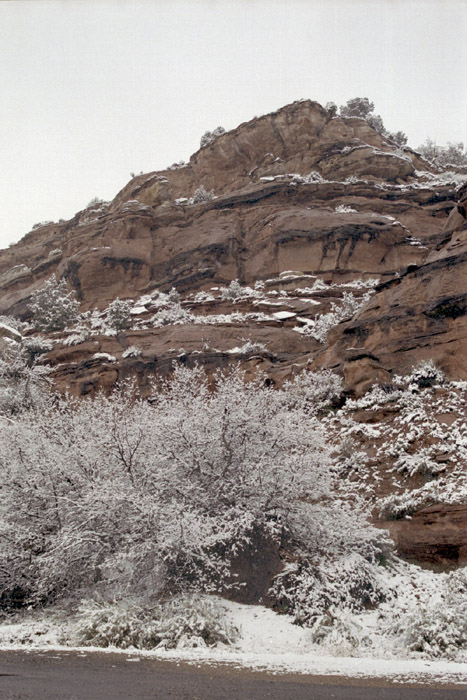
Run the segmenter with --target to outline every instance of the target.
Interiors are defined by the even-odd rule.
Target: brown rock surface
[[[212,281],[225,283],[236,277],[245,282],[280,272],[290,266],[303,271],[362,274],[372,270],[389,275],[408,261],[420,260],[422,256],[404,241],[414,223],[422,224],[425,234],[438,232],[444,223],[444,211],[431,209],[436,204],[452,200],[452,188],[445,187],[434,196],[430,190],[382,186],[385,181],[408,183],[415,180],[415,168],[430,169],[429,165],[409,149],[402,155],[362,119],[331,118],[319,104],[304,100],[226,132],[194,154],[186,166],[134,177],[109,205],[92,204],[69,221],[38,227],[10,249],[0,252],[0,312],[26,315],[29,295],[52,273],[66,276],[86,308],[103,307],[114,297],[133,297],[155,285],[165,288],[174,285],[186,290]],[[199,204],[175,204],[177,197],[190,197],[201,183],[218,198]],[[357,217],[335,214],[335,208],[344,203],[359,208]],[[305,179],[312,170],[328,181],[307,183]],[[370,181],[340,182],[349,176],[366,178]],[[392,226],[386,215],[397,217],[401,225]],[[375,245],[375,254],[366,251],[370,242]],[[303,178],[294,182],[294,173]]]
[[[420,360],[433,359],[447,375],[454,379],[467,379],[467,366],[465,359],[467,344],[467,227],[434,241],[433,250],[427,256],[423,265],[409,266],[405,272],[377,288],[376,293],[366,306],[353,320],[334,329],[329,340],[329,346],[317,360],[317,364],[336,367],[343,371],[348,386],[362,392],[373,382],[379,380],[388,381],[392,372],[407,372]]]
[[[405,369],[420,358],[433,357],[453,376],[465,377],[461,349],[465,341],[463,309],[465,235],[459,227],[450,237],[449,211],[463,218],[465,186],[456,205],[453,185],[429,186],[429,171],[434,169],[411,149],[399,150],[361,119],[332,117],[319,104],[302,100],[222,134],[194,154],[187,165],[134,177],[110,203],[93,203],[67,222],[44,224],[25,236],[18,244],[0,253],[0,312],[27,318],[29,297],[52,273],[66,278],[81,302],[82,309],[105,308],[113,298],[136,298],[156,288],[166,291],[174,286],[183,293],[229,283],[235,277],[245,284],[266,280],[290,269],[336,283],[349,282],[357,278],[378,277],[384,282],[375,296],[352,322],[339,325],[329,336],[328,348],[315,359],[315,366],[333,366],[345,375],[348,388],[361,389],[376,380],[387,381],[393,369]],[[176,198],[190,197],[201,184],[217,197],[194,205]],[[311,340],[300,361],[303,365],[321,348]],[[154,354],[160,356],[159,341],[149,332]],[[185,329],[178,340],[186,344],[193,332]],[[289,333],[287,351],[295,346]]]
[[[437,504],[423,509],[414,514],[410,520],[405,520],[394,523],[385,523],[395,540],[399,554],[409,559],[431,564],[446,565],[458,564],[463,566],[467,565],[467,505],[453,505]]]

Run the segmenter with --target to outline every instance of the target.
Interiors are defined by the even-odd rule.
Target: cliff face
[[[27,297],[53,272],[66,276],[86,308],[106,305],[114,296],[131,297],[155,285],[164,289],[173,285],[182,290],[200,288],[211,282],[224,283],[236,278],[247,284],[290,268],[325,275],[330,279],[345,274],[391,274],[398,268],[421,257],[407,242],[407,229],[416,222],[426,236],[441,229],[445,214],[452,206],[452,189],[445,187],[435,194],[429,187],[405,191],[404,184],[421,184],[414,171],[431,167],[409,149],[401,154],[363,120],[331,118],[320,105],[306,101],[294,104],[225,133],[194,154],[186,166],[135,177],[109,204],[90,206],[65,223],[44,226],[24,237],[20,243],[0,255],[1,310],[25,314]],[[187,205],[178,200],[191,197],[201,184],[217,197],[205,203]],[[335,208],[344,203],[358,208],[358,216],[336,215]],[[397,215],[401,223],[396,225],[388,217]]]
[[[173,285],[184,295],[236,280],[245,285],[276,277],[288,270],[316,277],[329,285],[348,284],[357,279],[379,279],[382,283],[370,303],[347,325],[340,324],[330,335],[326,352],[309,344],[302,360],[320,366],[331,366],[344,373],[350,389],[406,368],[421,358],[432,356],[453,376],[464,377],[465,369],[458,358],[464,335],[464,210],[462,202],[456,205],[455,186],[438,180],[433,167],[410,149],[399,150],[361,119],[332,117],[319,104],[304,100],[247,123],[217,137],[192,156],[188,164],[133,178],[112,202],[93,204],[66,222],[38,227],[14,246],[0,253],[0,313],[27,317],[29,297],[52,274],[66,278],[81,302],[82,310],[106,307],[113,298],[135,298],[157,289],[167,292]],[[202,184],[215,198],[193,204],[190,199]],[[283,351],[295,353],[296,342],[289,340]],[[159,355],[160,343],[154,338],[152,350]],[[330,308],[321,302],[320,314]]]
[[[467,366],[465,360],[465,350],[467,346],[467,226],[432,239],[426,247],[426,256],[422,264],[410,264],[405,271],[377,287],[375,295],[355,318],[344,326],[335,329],[330,335],[328,348],[316,361],[317,366],[332,366],[344,373],[347,385],[361,392],[377,379],[389,382],[394,371],[406,372],[419,361],[432,359],[453,379],[467,379]]]

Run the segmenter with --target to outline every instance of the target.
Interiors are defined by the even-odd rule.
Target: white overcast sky
[[[388,129],[405,131],[414,148],[430,136],[439,143],[467,141],[467,0],[4,0],[0,0],[0,248],[18,239],[38,221],[71,217],[95,196],[110,200],[129,179],[131,171],[157,171],[196,152],[201,134],[220,125],[227,129],[301,98],[342,104],[354,96],[369,96]]]

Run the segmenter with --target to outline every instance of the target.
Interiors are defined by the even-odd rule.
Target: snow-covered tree
[[[132,302],[121,300],[116,297],[109,305],[107,309],[106,322],[109,327],[115,330],[120,331],[129,327],[131,320],[131,316]]]
[[[244,293],[244,291],[241,286],[238,280],[234,278],[230,283],[228,287],[220,287],[221,295],[221,299],[229,301],[233,301],[240,298]]]
[[[29,409],[34,406],[42,406],[48,399],[48,367],[36,364],[36,359],[38,355],[51,349],[52,345],[39,338],[25,340],[21,343],[13,343],[0,352],[0,415],[14,415]]]
[[[391,140],[395,142],[398,146],[402,147],[406,145],[408,141],[408,137],[407,136],[403,131],[399,130],[400,131],[389,133],[388,135]]]
[[[313,337],[321,343],[325,343],[329,332],[332,328],[343,321],[351,319],[367,302],[371,298],[371,291],[366,293],[360,298],[356,297],[350,292],[344,292],[340,305],[331,301],[331,309],[328,313],[318,316],[314,322],[299,330],[305,335]]]
[[[203,184],[199,186],[196,190],[193,195],[192,200],[193,203],[200,203],[212,200],[214,197],[213,191],[207,191]]]
[[[219,136],[225,133],[225,129],[221,126],[219,126],[212,131],[206,131],[201,138],[200,143],[200,147],[202,148],[207,145],[211,143]]]
[[[348,100],[346,104],[340,107],[340,116],[345,117],[358,117],[364,119],[377,131],[383,136],[394,142],[401,147],[407,144],[408,139],[405,133],[401,131],[394,132],[390,132],[385,128],[382,117],[374,113],[374,103],[367,98],[362,98],[358,97]]]
[[[365,119],[374,111],[374,103],[367,98],[356,97],[348,100],[346,104],[340,107],[340,115],[343,117],[359,117]]]
[[[58,281],[54,274],[46,281],[44,286],[33,294],[29,308],[32,313],[34,326],[39,330],[47,332],[58,330],[62,330],[75,322],[78,317],[79,303],[76,299],[74,291],[68,291],[67,285],[65,279]]]
[[[13,421],[0,420],[3,439],[0,445],[0,486],[2,494],[0,573],[4,602],[18,590],[25,600],[48,601],[61,594],[94,589],[120,596],[126,591],[157,597],[163,590],[219,591],[232,584],[230,565],[234,557],[257,533],[308,557],[319,557],[321,552],[346,551],[357,545],[360,552],[377,551],[385,537],[362,523],[356,507],[340,521],[341,507],[333,507],[335,480],[326,436],[307,407],[299,376],[282,391],[265,386],[263,376],[248,384],[240,371],[214,377],[214,391],[202,370],[179,368],[169,382],[155,391],[149,402],[135,397],[129,387],[112,395],[83,400],[58,399],[37,411],[33,408]]]
[[[427,138],[423,144],[418,147],[418,152],[426,159],[440,166],[449,167],[450,165],[455,166],[467,166],[467,152],[464,151],[464,144],[461,142],[456,143],[448,142],[447,146],[443,147],[437,145],[433,139]]]

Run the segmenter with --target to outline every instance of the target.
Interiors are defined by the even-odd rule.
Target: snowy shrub
[[[328,612],[320,615],[314,620],[309,633],[309,638],[313,643],[325,646],[327,650],[338,656],[360,656],[362,652],[362,648],[372,646],[372,641],[364,624],[356,615],[346,610],[335,610],[332,614]]]
[[[314,561],[306,562],[291,566],[276,578],[272,590],[277,605],[282,611],[293,614],[296,624],[312,626],[320,616],[328,613],[332,615],[336,611],[342,609],[358,611],[377,606],[386,595],[386,588],[373,559],[368,560],[356,551],[335,559],[324,555]]]
[[[117,331],[121,331],[129,327],[131,320],[131,311],[133,303],[129,301],[124,301],[117,298],[108,305],[106,316],[106,322],[109,327]]]
[[[250,339],[246,339],[243,344],[243,345],[232,349],[228,352],[242,354],[248,354],[263,353],[267,351],[266,347],[263,343],[255,342]]]
[[[58,330],[62,330],[71,325],[77,320],[78,316],[79,302],[76,300],[74,291],[68,293],[66,281],[63,278],[59,283],[54,275],[46,281],[45,286],[33,293],[31,303],[28,307],[32,313],[34,326],[39,330],[47,332]]]
[[[32,230],[36,230],[39,228],[40,228],[53,224],[54,222],[50,220],[46,220],[44,221],[35,223],[32,227]]]
[[[402,519],[415,513],[422,504],[416,502],[411,492],[407,492],[400,494],[394,494],[379,500],[378,515],[383,520],[397,520]]]
[[[89,202],[86,207],[86,208],[95,207],[99,206],[105,203],[104,200],[101,199],[97,197],[93,197]]]
[[[44,366],[38,366],[35,362],[37,346],[31,346],[31,351],[21,344],[13,344],[0,352],[0,415],[14,415],[30,409],[36,406],[41,407],[47,401],[48,395],[47,391],[48,383],[48,368]],[[38,343],[41,347],[41,352],[44,351],[45,343]]]
[[[108,353],[104,352],[97,352],[92,355],[93,359],[106,360],[104,361],[112,362],[116,362],[116,357]]]
[[[219,136],[225,133],[225,129],[221,126],[219,126],[212,131],[206,131],[201,138],[200,143],[200,149],[211,143]]]
[[[28,361],[31,366],[39,355],[49,352],[53,349],[53,342],[45,338],[36,335],[27,338],[23,340],[22,346],[28,357]]]
[[[407,136],[403,131],[399,130],[396,132],[388,132],[387,135],[388,138],[395,143],[401,148],[402,148],[406,145],[408,141],[408,137]]]
[[[123,359],[124,358],[133,357],[137,357],[141,356],[142,352],[141,348],[133,345],[127,348],[122,354]]]
[[[188,164],[183,160],[181,160],[177,162],[168,167],[167,170],[175,170],[187,167]]]
[[[77,612],[77,623],[72,642],[80,646],[111,647],[149,649],[156,647],[160,638],[154,633],[154,621],[151,615],[135,603],[129,601],[111,602],[90,599],[82,601]]]
[[[240,298],[244,295],[243,289],[237,279],[231,281],[228,287],[220,287],[221,296],[222,300],[228,301],[232,301],[236,300]]]
[[[387,631],[391,634],[397,636],[399,642],[404,648],[428,658],[450,657],[455,658],[461,649],[467,645],[467,576],[465,568],[444,576],[437,589],[411,609],[401,614],[396,613]]]
[[[438,368],[436,366],[432,360],[427,361],[422,361],[416,365],[409,376],[410,383],[416,383],[420,389],[433,386],[436,384],[442,384],[445,380],[445,374]]]
[[[238,630],[223,619],[225,610],[214,599],[193,595],[186,595],[174,598],[160,605],[145,608],[132,601],[107,602],[103,600],[83,600],[78,610],[78,622],[72,643],[87,646],[151,649],[158,648],[172,649],[176,648],[216,646],[218,644],[230,644],[238,638]]]
[[[60,255],[62,255],[62,251],[60,248],[56,248],[56,249],[51,250],[48,255],[48,258],[57,257]]]
[[[340,107],[340,116],[345,117],[357,117],[367,119],[374,109],[374,103],[370,102],[368,98],[362,98],[358,97],[347,100],[346,105]]]
[[[367,302],[371,296],[371,292],[368,292],[360,298],[355,297],[352,293],[344,292],[341,304],[331,303],[331,309],[329,313],[318,316],[313,323],[297,330],[306,335],[310,335],[321,343],[325,343],[329,332],[332,328],[343,321],[351,319]]]
[[[14,329],[21,333],[27,325],[23,322],[15,317],[12,316],[0,315],[0,325],[4,325]]]
[[[203,291],[198,291],[195,295],[193,299],[194,302],[199,303],[204,303],[212,301],[214,301],[215,298],[211,293]]]
[[[432,449],[429,447],[423,447],[413,454],[404,453],[394,462],[394,470],[400,473],[405,473],[410,477],[419,474],[423,476],[434,476],[444,471],[447,467],[443,464],[439,464],[432,456]]]
[[[329,370],[323,370],[316,372],[302,372],[299,377],[292,381],[287,381],[284,386],[286,396],[291,397],[292,401],[296,402],[305,413],[313,415],[321,411],[339,398],[343,390],[343,380],[336,374]]]
[[[464,150],[464,146],[463,142],[455,143],[448,142],[447,146],[443,147],[437,146],[435,141],[428,137],[425,142],[417,150],[423,157],[439,166],[445,167],[454,166],[467,166],[467,154]]]
[[[357,445],[350,435],[344,435],[339,445],[335,456],[336,462],[339,472],[343,477],[353,472],[358,472],[368,461],[367,453],[362,450],[359,450]]]
[[[90,330],[85,328],[80,328],[82,329],[78,329],[78,332],[70,334],[65,338],[63,342],[65,346],[73,346],[78,345],[88,340],[90,336]]]
[[[169,303],[179,303],[181,298],[175,287],[172,287],[169,292],[168,291],[167,298]]]
[[[298,174],[293,175],[292,184],[313,184],[317,183],[322,184],[326,182],[326,181],[318,171],[312,171],[306,176],[302,176]]]
[[[357,210],[353,209],[352,207],[348,206],[342,204],[335,208],[335,212],[338,213],[357,213]]]
[[[368,98],[363,98],[357,97],[347,101],[346,105],[340,107],[340,116],[345,117],[358,117],[366,120],[370,126],[386,138],[392,141],[401,147],[407,143],[408,139],[405,133],[401,131],[394,132],[390,132],[385,128],[382,117],[373,113],[374,109],[374,103],[370,102]]]
[[[190,201],[195,204],[209,201],[214,199],[214,195],[213,191],[207,191],[204,186],[205,185],[200,185],[200,187],[196,189]]]
[[[193,322],[194,318],[192,314],[181,306],[180,303],[173,303],[165,306],[155,313],[150,320],[154,327],[161,327],[165,325],[173,325],[187,324]]]

